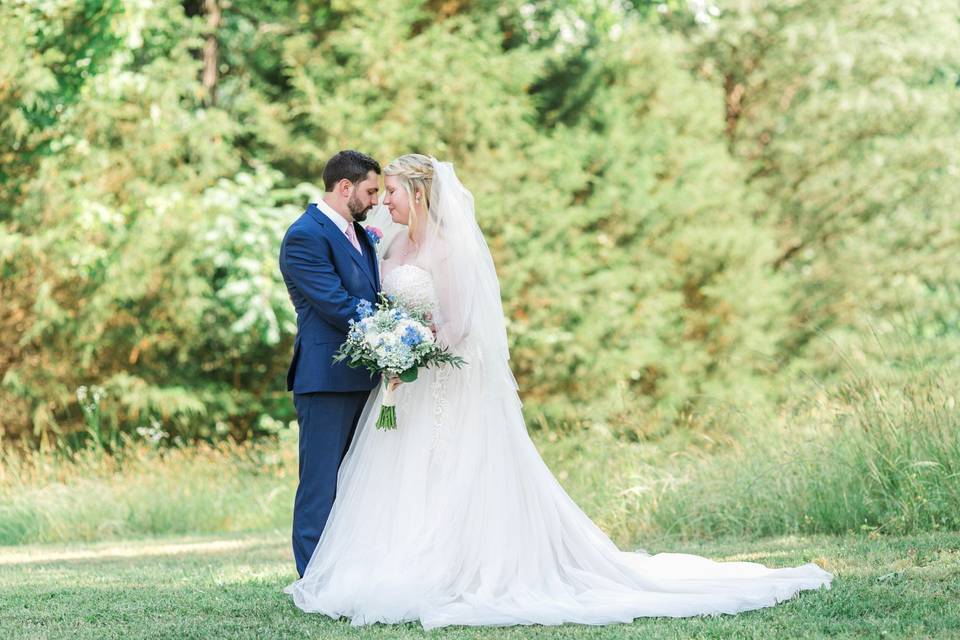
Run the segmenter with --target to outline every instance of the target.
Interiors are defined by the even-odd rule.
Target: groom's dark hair
[[[365,179],[370,171],[381,174],[381,168],[378,162],[371,157],[355,150],[341,150],[327,161],[322,176],[326,192],[331,192],[340,180],[346,179],[355,184]]]

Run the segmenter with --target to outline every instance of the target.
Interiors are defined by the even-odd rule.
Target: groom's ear
[[[350,192],[352,187],[354,186],[352,182],[346,178],[343,178],[338,181],[335,189],[339,194],[345,198],[349,198]]]

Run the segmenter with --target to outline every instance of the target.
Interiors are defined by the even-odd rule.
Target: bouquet
[[[405,307],[395,298],[381,294],[379,303],[375,306],[365,299],[357,306],[357,319],[351,320],[346,342],[334,354],[334,362],[346,361],[347,365],[355,368],[364,367],[374,373],[381,373],[384,392],[382,407],[376,425],[379,430],[396,429],[396,413],[393,392],[389,385],[389,378],[396,377],[405,382],[417,380],[419,367],[448,364],[459,368],[466,363],[463,359],[453,354],[444,346],[437,342],[431,328],[428,314],[413,307]]]

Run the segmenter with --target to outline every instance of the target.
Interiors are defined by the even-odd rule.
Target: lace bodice
[[[437,296],[433,281],[428,271],[416,266],[407,264],[398,266],[389,272],[383,279],[382,288],[384,293],[397,297],[403,305],[415,310],[431,314],[435,312],[437,305]]]

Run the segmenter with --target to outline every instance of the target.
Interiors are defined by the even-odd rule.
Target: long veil
[[[513,391],[517,387],[508,365],[509,355],[506,327],[497,272],[488,246],[476,220],[474,198],[457,177],[452,163],[431,158],[433,176],[427,221],[420,261],[432,276],[439,301],[437,316],[438,338],[464,357],[472,371],[471,379],[482,374],[484,387],[507,381]]]

